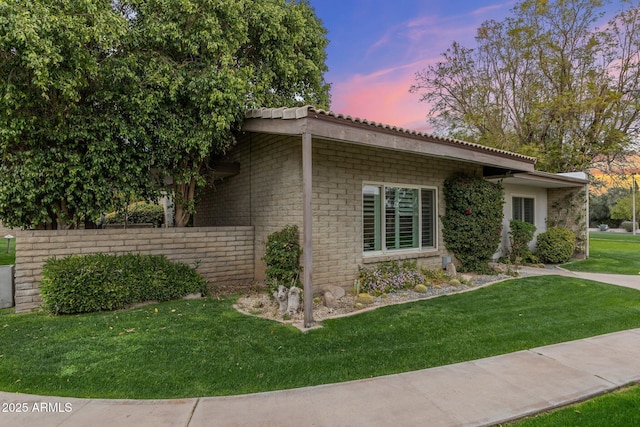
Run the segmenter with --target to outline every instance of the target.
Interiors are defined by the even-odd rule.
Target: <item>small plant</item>
[[[537,242],[537,255],[541,262],[555,264],[568,262],[572,257],[575,250],[576,238],[574,233],[568,229],[560,227],[551,227],[545,232],[538,235]]]
[[[428,289],[424,284],[420,284],[416,286],[415,285],[414,291],[418,293],[427,293]]]
[[[510,221],[510,229],[509,234],[511,249],[509,256],[510,260],[517,265],[527,261],[531,258],[532,253],[528,245],[533,238],[536,228],[534,225],[527,222],[514,219]]]
[[[359,275],[354,287],[358,293],[367,292],[377,296],[385,293],[414,288],[416,286],[422,284],[428,284],[428,280],[421,272],[418,268],[416,260],[408,260],[402,262],[394,261],[379,263],[372,267],[359,267]]]
[[[267,267],[266,272],[266,283],[271,292],[277,290],[278,286],[282,285],[290,289],[292,286],[301,287],[299,276],[302,269],[300,265],[299,260],[302,251],[298,239],[298,227],[294,225],[289,225],[283,229],[273,233],[268,236],[266,246],[266,252],[262,259],[265,263]]]

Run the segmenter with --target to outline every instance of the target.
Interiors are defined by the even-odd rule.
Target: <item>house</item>
[[[572,224],[581,235],[586,236],[586,199],[587,181],[582,176],[554,175],[536,171],[534,158],[497,149],[445,138],[332,113],[306,106],[299,108],[271,108],[248,111],[236,145],[221,165],[217,181],[205,191],[194,218],[194,226],[253,226],[255,231],[255,278],[264,279],[265,267],[261,260],[269,234],[289,224],[297,224],[302,231],[304,279],[305,287],[316,292],[329,285],[352,286],[359,267],[390,260],[416,259],[420,265],[430,267],[441,266],[443,256],[449,255],[444,245],[439,218],[446,211],[442,187],[444,179],[460,171],[504,182],[506,200],[502,252],[508,243],[508,223],[511,217],[534,222],[539,232],[545,231],[547,221],[561,221]],[[568,213],[567,205],[575,209]]]

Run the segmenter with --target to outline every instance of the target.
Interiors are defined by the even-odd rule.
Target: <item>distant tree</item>
[[[445,132],[453,136],[538,157],[540,168],[550,172],[584,171],[596,157],[613,156],[630,149],[638,135],[640,104],[640,10],[634,2],[621,0],[622,10],[600,31],[593,26],[603,17],[603,0],[525,0],[516,5],[511,16],[501,22],[485,21],[477,31],[475,50],[454,42],[444,54],[441,61],[417,73],[411,91],[421,94],[421,100],[431,104],[430,115],[439,132]]]
[[[307,1],[269,0],[230,0],[208,1],[180,0],[120,0],[117,6],[130,25],[125,48],[119,56],[122,67],[117,74],[131,80],[125,85],[131,89],[123,103],[130,111],[127,115],[137,131],[136,140],[143,141],[154,155],[154,167],[173,182],[171,192],[175,199],[175,226],[185,226],[194,212],[197,191],[204,186],[213,158],[225,153],[234,143],[233,132],[238,129],[246,109],[259,106],[267,107],[312,104],[322,107],[329,106],[329,86],[324,80],[327,41],[324,28]]]
[[[611,209],[610,211],[610,215],[612,219],[623,220],[621,221],[630,220],[633,218],[633,197],[630,193],[630,189],[626,191],[627,195],[619,199]],[[636,192],[635,196],[636,202],[636,220],[640,220],[640,194],[636,186]]]
[[[597,195],[594,194],[590,196],[589,207],[590,224],[597,225],[603,223],[608,223],[612,217],[611,216],[611,210],[617,203],[621,199],[628,195],[629,195],[629,189],[615,187],[607,190],[605,193]]]

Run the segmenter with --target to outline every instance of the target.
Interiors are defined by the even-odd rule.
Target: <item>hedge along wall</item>
[[[254,278],[254,228],[249,226],[240,227],[205,227],[183,228],[127,229],[28,231],[14,230],[17,240],[15,274],[16,292],[15,296],[16,312],[25,312],[38,308],[42,302],[39,289],[44,261],[51,256],[62,257],[74,254],[109,253],[113,254],[134,253],[157,255],[165,255],[168,259],[185,263],[192,266],[198,263],[197,271],[211,284],[230,285],[250,285]]]

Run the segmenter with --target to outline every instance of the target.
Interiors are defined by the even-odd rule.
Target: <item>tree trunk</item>
[[[194,202],[196,183],[196,179],[192,179],[188,182],[182,183],[174,183],[174,188],[175,198],[174,202],[175,216],[175,227],[183,227],[187,226],[192,214],[192,207]]]

